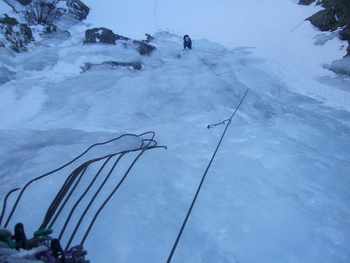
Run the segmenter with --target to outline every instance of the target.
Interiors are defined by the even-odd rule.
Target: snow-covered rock
[[[350,56],[346,56],[341,60],[337,60],[333,62],[329,65],[326,66],[326,68],[338,74],[345,75],[349,75],[350,77]]]
[[[305,5],[309,5],[315,2],[323,7],[324,9],[319,11],[313,15],[307,18],[313,25],[322,31],[339,31],[339,35],[341,40],[348,41],[350,48],[350,35],[349,31],[350,19],[350,2],[347,0],[321,0],[316,2],[316,0],[300,0],[299,4]],[[350,51],[348,47],[348,56],[350,53]]]
[[[117,39],[117,37],[113,32],[112,30],[106,28],[100,27],[102,28],[97,28],[89,29],[85,31],[85,37],[84,44],[99,43],[109,44],[113,44],[114,45]]]
[[[85,31],[85,37],[84,44],[95,44],[97,43],[114,45],[117,44],[117,41],[120,40],[122,44],[126,47],[130,46],[137,49],[138,52],[142,55],[149,55],[154,49],[155,51],[155,47],[147,43],[145,43],[149,41],[143,41],[133,40],[133,42],[130,38],[115,34],[112,30],[102,27],[98,28],[95,28],[89,29]]]
[[[27,24],[23,23],[20,24],[15,18],[10,17],[7,15],[3,15],[0,19],[0,33],[1,31],[0,40],[0,46],[7,47],[17,52],[25,51],[27,50],[26,45],[34,40],[31,29]]]
[[[1,85],[11,80],[15,74],[15,73],[11,71],[7,68],[2,66],[0,66],[0,85]]]
[[[43,2],[50,5],[52,4],[57,10],[60,9],[59,12],[62,12],[62,17],[67,15],[73,17],[78,20],[82,21],[88,16],[90,9],[82,1],[78,0],[55,0],[49,1],[29,0],[4,0],[16,12],[30,12],[35,5],[39,3]]]

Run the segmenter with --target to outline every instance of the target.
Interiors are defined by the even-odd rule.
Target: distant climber
[[[184,49],[192,49],[192,42],[189,36],[187,35],[186,34],[183,38],[184,42],[183,41]]]

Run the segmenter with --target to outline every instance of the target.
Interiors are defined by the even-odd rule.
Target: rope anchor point
[[[218,127],[216,126],[223,125],[230,125],[232,120],[230,119],[226,119],[228,120],[225,120],[221,122],[216,124],[212,124],[207,126],[208,129]]]

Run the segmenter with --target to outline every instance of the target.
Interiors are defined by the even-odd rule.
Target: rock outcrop
[[[4,14],[0,19],[0,31],[2,34],[0,40],[0,47],[8,47],[13,50],[17,52],[27,51],[26,45],[34,40],[33,35],[31,29],[28,25],[24,23],[20,23],[14,18],[12,18]]]
[[[322,31],[333,31],[338,30],[340,39],[348,42],[350,47],[350,0],[300,0],[299,4],[305,5],[309,5],[312,3],[316,3],[317,5],[321,5],[324,9],[318,12],[307,19],[316,27]],[[348,46],[347,51],[347,56],[350,56],[350,49]]]
[[[340,75],[345,75],[350,76],[350,56],[347,56],[342,59],[343,60],[339,60],[333,61],[330,65],[326,65],[325,68],[330,70]]]
[[[14,11],[22,21],[26,21],[28,23],[19,23],[17,19],[4,14],[0,18],[0,47],[7,47],[17,52],[27,51],[26,45],[34,40],[32,30],[30,26],[41,24],[40,25],[43,29],[42,34],[46,34],[55,33],[63,31],[58,28],[54,23],[60,19],[66,19],[70,21],[75,21],[84,20],[89,13],[89,8],[82,2],[78,0],[57,0],[47,3],[43,1],[35,2],[31,0],[4,0]],[[65,33],[69,35],[69,31]]]
[[[116,34],[111,30],[106,28],[101,27],[99,28],[95,28],[89,29],[85,31],[85,37],[84,44],[93,44],[97,43],[115,45],[120,41],[123,45],[129,46],[133,46],[141,55],[150,55],[156,48],[145,41],[132,40],[129,38]]]
[[[82,2],[78,0],[70,0],[72,1],[67,1],[67,5],[69,9],[69,14],[73,16],[73,18],[78,19],[76,20],[82,21],[86,19],[90,11],[89,7],[88,7]]]
[[[134,40],[133,42],[136,47],[138,51],[141,55],[150,55],[156,48],[153,46],[146,43],[146,41],[142,41]]]
[[[347,41],[348,45],[347,50],[346,48],[347,53],[343,59],[332,62],[330,65],[325,65],[324,67],[338,74],[346,75],[350,75],[350,0],[300,0],[299,4],[305,5],[309,5],[312,3],[316,3],[317,5],[321,5],[324,9],[316,13],[307,19],[317,28],[322,31],[335,31],[339,36],[341,40]]]
[[[50,2],[44,1],[45,0],[35,2],[31,0],[5,0],[6,3],[13,8],[15,12],[24,14],[29,11],[30,13],[31,8],[37,4],[42,5],[40,4],[52,5],[55,7],[55,11],[58,11],[60,16],[64,18],[67,16],[72,17],[77,20],[81,21],[85,19],[88,15],[90,10],[82,1],[78,0],[54,0]]]
[[[85,37],[84,44],[92,44],[97,43],[110,44],[115,45],[117,38],[116,34],[114,34],[112,30],[105,28],[101,27],[99,28],[95,28],[86,30],[85,33]]]
[[[94,67],[104,66],[108,66],[110,69],[127,68],[131,70],[141,70],[142,68],[142,64],[139,62],[123,62],[111,61],[107,61],[99,64],[87,63],[84,65],[83,70],[84,71],[88,70]]]

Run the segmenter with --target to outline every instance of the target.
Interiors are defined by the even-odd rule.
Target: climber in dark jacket
[[[187,49],[192,49],[192,42],[189,36],[187,35],[186,34],[183,38],[184,42],[183,41],[184,49],[189,48]]]

